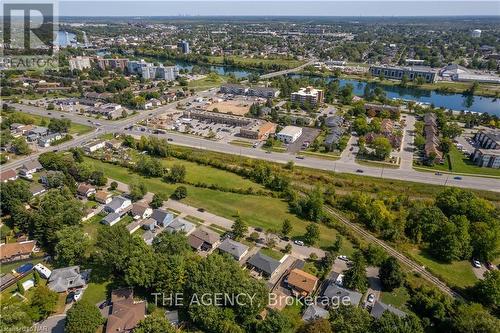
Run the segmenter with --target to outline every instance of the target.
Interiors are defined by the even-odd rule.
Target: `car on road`
[[[373,294],[369,294],[367,298],[367,302],[369,303],[373,303],[375,300],[375,295]]]
[[[53,113],[49,112],[48,111],[48,115],[51,115]]]
[[[350,146],[349,151],[353,151],[353,147],[351,147]]]
[[[266,153],[267,154],[271,154],[271,151],[267,150]]]
[[[443,174],[440,172],[435,172],[435,175],[441,176]]]
[[[60,117],[65,117],[65,115],[60,115]]]
[[[257,148],[258,147],[258,143],[254,143],[253,146],[253,148]]]
[[[472,259],[472,263],[475,268],[480,268],[482,267],[480,262],[478,262],[480,261],[476,259]]]
[[[174,140],[171,138],[167,138],[167,141],[171,141],[170,142]]]
[[[205,209],[203,208],[198,208],[197,210],[200,212],[205,212]]]
[[[101,124],[97,122],[94,124],[97,126],[101,126]]]
[[[357,169],[356,172],[359,173],[363,173],[365,172],[361,169]]]
[[[299,159],[303,160],[304,158],[304,156],[299,155],[295,157],[298,159]]]
[[[458,176],[455,176],[454,179],[457,180],[462,180],[462,177]]]
[[[296,240],[295,239],[294,244],[301,246],[304,246],[304,242],[300,240]]]
[[[83,293],[82,289],[78,289],[74,291],[74,294],[73,299],[76,301],[78,301],[81,297]]]
[[[89,120],[86,121],[90,123],[92,122],[89,118]]]

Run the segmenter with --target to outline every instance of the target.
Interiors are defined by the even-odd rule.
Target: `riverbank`
[[[430,91],[434,91],[445,94],[447,93],[452,94],[462,94],[467,93],[474,83],[471,82],[440,81],[433,83],[425,83],[420,85],[410,82],[403,86],[400,81],[390,80],[386,79],[382,81],[378,78],[371,77],[364,74],[342,74],[338,79],[356,80],[388,87],[399,87],[409,89],[417,89]],[[496,84],[489,84],[479,83],[478,87],[474,92],[474,96],[485,97],[500,98],[500,85]],[[296,74],[308,76],[315,76],[323,78],[334,78],[335,74],[331,71],[318,73],[319,72],[301,71]]]

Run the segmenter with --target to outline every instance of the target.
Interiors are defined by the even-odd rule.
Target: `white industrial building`
[[[281,141],[285,143],[292,143],[294,142],[301,136],[302,132],[302,128],[294,126],[287,126],[281,130],[277,135],[277,138]]]
[[[471,32],[471,36],[474,38],[478,38],[482,36],[481,35],[482,31],[478,29],[476,29]]]

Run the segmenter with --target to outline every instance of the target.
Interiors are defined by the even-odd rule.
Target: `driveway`
[[[300,151],[304,142],[308,140],[311,144],[314,140],[319,134],[319,130],[318,129],[310,128],[303,127],[301,136],[294,142],[288,145],[288,147],[287,151],[290,153],[296,153]]]
[[[415,124],[416,120],[413,115],[405,115],[405,126],[403,130],[403,134],[401,150],[398,153],[400,160],[400,168],[406,170],[411,170],[413,165],[413,160],[415,148],[414,144],[415,130]]]
[[[342,152],[341,154],[340,161],[349,163],[355,163],[355,159],[358,151],[359,151],[358,141],[358,137],[353,135],[351,135],[346,147]]]
[[[62,315],[58,315],[52,316],[33,326],[33,328],[32,328],[34,332],[41,332],[60,333],[64,333],[64,328],[65,324],[66,314],[60,314]]]
[[[365,296],[365,301],[369,294],[374,294],[374,297],[375,301],[379,300],[382,289],[381,280],[380,282],[379,275],[379,268],[377,267],[370,266],[366,268],[366,274],[368,279],[369,287]]]
[[[476,277],[481,280],[484,279],[484,273],[488,271],[486,267],[483,264],[480,268],[472,267],[473,272]]]

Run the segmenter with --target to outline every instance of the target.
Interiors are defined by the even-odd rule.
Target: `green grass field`
[[[438,276],[451,286],[466,287],[474,285],[477,281],[477,279],[472,270],[472,266],[470,262],[465,260],[461,261],[455,261],[451,263],[444,263],[435,261],[431,256],[424,251],[416,249],[409,251],[411,256],[434,274]]]
[[[188,196],[181,201],[196,207],[203,208],[212,213],[233,220],[238,213],[249,226],[280,230],[282,222],[285,218],[289,219],[293,225],[292,237],[304,235],[307,222],[290,213],[286,202],[278,198],[249,195],[218,191],[186,185]],[[85,160],[95,166],[98,170],[102,170],[106,176],[125,183],[144,183],[149,191],[155,193],[164,193],[168,196],[173,193],[178,184],[165,183],[160,178],[147,178],[132,172],[126,168],[87,158]],[[197,166],[201,175],[208,175],[217,173],[221,177],[225,177],[226,185],[236,187],[247,180],[231,173],[204,166]],[[323,225],[319,225],[321,234],[319,245],[323,247],[332,245],[338,232]],[[342,252],[348,254],[353,252],[352,244],[345,240],[343,245]],[[95,227],[89,228],[89,234],[96,232]],[[261,185],[251,183],[256,187]],[[189,169],[187,175],[189,180]]]
[[[493,176],[500,177],[500,169],[496,169],[484,167],[480,167],[474,164],[462,153],[454,146],[452,146],[450,151],[449,156],[451,163],[451,167],[447,157],[444,164],[438,164],[431,167],[424,167],[427,169],[432,169],[432,170],[449,172],[469,174],[476,175]]]
[[[197,90],[198,91],[206,90],[212,88],[217,87],[226,82],[227,80],[225,77],[218,75],[216,80],[212,77],[208,76],[202,79],[189,81],[188,84],[188,88]]]
[[[403,287],[402,287],[394,289],[392,292],[385,292],[385,291],[381,293],[381,300],[383,303],[390,304],[400,309],[404,309],[406,303],[409,299],[410,295],[409,297],[408,291]]]
[[[258,251],[265,255],[275,259],[277,260],[281,260],[281,258],[285,255],[282,253],[278,250],[271,249],[267,247],[264,247]]]

